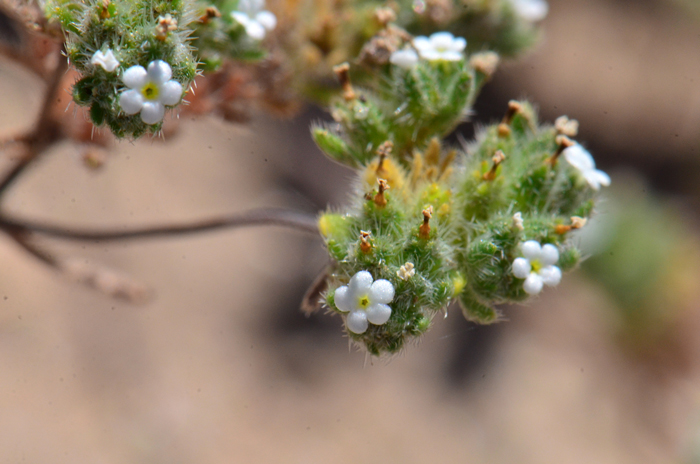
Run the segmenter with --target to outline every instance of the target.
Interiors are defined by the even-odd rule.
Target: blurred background
[[[338,318],[318,313],[306,318],[298,309],[303,293],[327,262],[321,240],[289,229],[259,228],[114,244],[50,241],[57,253],[123,271],[153,288],[153,298],[145,305],[130,305],[69,282],[0,235],[0,408],[0,462],[103,463],[353,462],[588,463],[700,463],[700,112],[700,7],[695,0],[551,0],[540,45],[526,57],[504,64],[477,101],[472,120],[457,131],[468,140],[478,125],[500,119],[510,98],[528,98],[537,103],[545,122],[564,114],[581,122],[579,138],[613,179],[594,221],[577,238],[591,257],[559,286],[526,305],[504,308],[508,322],[479,328],[465,321],[456,307],[419,344],[388,360],[372,360],[349,348]],[[7,209],[19,215],[75,225],[119,227],[190,219],[262,206],[283,206],[309,212],[345,204],[351,172],[324,158],[310,140],[309,122],[330,119],[321,109],[308,108],[294,120],[277,120],[259,113],[247,124],[228,124],[214,118],[187,116],[175,138],[118,143],[101,170],[87,171],[74,145],[59,145],[18,183],[7,198]],[[8,61],[0,61],[0,129],[30,126],[41,102],[43,89],[40,80]]]

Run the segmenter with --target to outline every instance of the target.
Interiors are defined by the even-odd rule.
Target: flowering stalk
[[[527,102],[511,102],[502,122],[482,129],[464,152],[444,145],[441,140],[465,117],[481,85],[493,71],[485,54],[467,57],[465,41],[446,32],[427,37],[405,38],[386,66],[374,68],[378,76],[364,88],[353,86],[352,98],[339,98],[331,105],[335,126],[316,127],[311,131],[318,145],[330,158],[357,169],[356,199],[344,213],[329,212],[321,216],[319,226],[334,264],[329,274],[325,303],[344,318],[349,337],[373,355],[398,352],[409,340],[419,337],[430,327],[432,317],[457,299],[467,320],[485,324],[499,321],[497,306],[502,303],[522,301],[561,281],[562,272],[576,267],[581,254],[569,240],[569,232],[583,227],[591,214],[598,189],[611,183],[608,175],[596,169],[591,154],[562,134],[576,135],[577,122],[562,118],[555,127],[539,123],[533,107]],[[383,299],[372,290],[380,281]],[[344,86],[350,86],[347,70]]]

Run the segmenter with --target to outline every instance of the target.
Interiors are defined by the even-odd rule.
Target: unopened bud
[[[419,228],[419,237],[424,239],[428,239],[430,234],[431,229],[429,223],[429,222],[432,217],[433,213],[433,209],[432,205],[428,205],[422,212],[423,216],[423,224]]]
[[[360,231],[360,248],[363,253],[366,254],[370,253],[372,249],[371,238],[371,232],[367,231]]]
[[[384,194],[384,192],[390,188],[389,185],[385,179],[378,179],[379,189],[378,193],[374,197],[374,202],[378,207],[382,208],[387,205],[387,200]]]
[[[341,85],[343,92],[343,98],[347,101],[352,101],[357,97],[351,84],[350,79],[349,72],[350,66],[346,61],[345,63],[340,64],[333,67],[333,70],[337,77]]]

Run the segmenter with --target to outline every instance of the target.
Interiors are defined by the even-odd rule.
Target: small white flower
[[[123,111],[130,116],[140,112],[143,122],[147,124],[155,124],[163,120],[166,105],[170,106],[178,104],[182,95],[182,87],[180,83],[171,79],[172,71],[169,64],[161,60],[149,62],[148,71],[141,66],[132,66],[125,71],[122,77],[123,82],[130,89],[121,93],[119,103]]]
[[[269,11],[264,10],[265,4],[265,0],[240,0],[238,4],[238,10],[231,13],[231,16],[244,27],[248,36],[256,40],[262,40],[265,36],[267,32],[273,30],[277,24],[277,20],[275,15]]]
[[[524,230],[523,220],[521,212],[517,212],[513,215],[512,219],[513,227],[516,229],[520,231]]]
[[[593,158],[590,153],[579,144],[574,144],[564,150],[562,154],[568,163],[575,168],[580,171],[582,175],[591,187],[595,190],[599,190],[601,186],[609,186],[611,182],[610,177],[604,172],[595,168],[595,163]]]
[[[538,22],[542,20],[547,16],[549,8],[548,4],[546,0],[510,0],[515,12],[525,20],[529,22]]]
[[[466,40],[460,37],[456,38],[449,32],[436,32],[429,37],[421,36],[415,37],[413,41],[414,46],[418,51],[421,57],[430,61],[442,60],[449,61],[458,61],[463,59],[463,52],[466,46]]]
[[[393,286],[389,281],[382,279],[373,282],[373,276],[368,271],[360,271],[353,276],[347,286],[342,286],[336,289],[334,298],[335,304],[340,311],[349,313],[346,319],[346,326],[349,331],[358,334],[364,333],[367,329],[369,323],[381,325],[387,322],[391,315],[392,311],[388,304],[393,300],[395,291]]]
[[[112,50],[108,48],[106,53],[104,53],[100,50],[94,53],[93,57],[91,59],[90,63],[95,66],[100,66],[108,72],[113,72],[116,70],[120,63],[115,57]]]
[[[515,277],[521,279],[525,279],[523,286],[524,291],[531,295],[538,294],[542,289],[544,285],[555,286],[560,282],[562,274],[560,269],[555,265],[559,259],[559,254],[558,250],[554,245],[548,244],[542,246],[536,241],[531,240],[524,242],[521,246],[521,252],[524,256],[515,259],[512,266],[512,272]]]
[[[414,264],[410,262],[406,262],[405,264],[401,266],[397,272],[397,276],[403,280],[405,281],[414,276],[415,274]]]
[[[417,64],[419,57],[415,50],[408,48],[407,48],[393,52],[390,58],[390,62],[395,65],[402,68],[407,70],[413,68]]]

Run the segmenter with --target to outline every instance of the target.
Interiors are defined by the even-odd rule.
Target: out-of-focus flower
[[[591,154],[579,144],[575,144],[563,150],[562,153],[567,162],[579,171],[593,190],[599,190],[601,186],[609,186],[611,182],[610,177],[603,171],[596,169],[594,160]]]
[[[373,282],[373,276],[368,271],[360,271],[353,276],[347,286],[342,286],[336,289],[334,298],[335,304],[340,311],[349,313],[346,320],[346,325],[349,331],[358,334],[364,333],[370,324],[381,325],[387,322],[391,315],[392,311],[388,304],[393,300],[395,291],[393,286],[389,281],[382,279]]]
[[[512,272],[515,277],[521,279],[525,279],[523,286],[523,290],[530,295],[538,294],[542,289],[544,285],[555,286],[560,282],[562,274],[560,269],[555,265],[559,259],[559,253],[557,249],[554,245],[548,244],[542,246],[536,241],[531,240],[524,242],[521,246],[521,252],[524,256],[515,259],[512,266]]]
[[[148,64],[148,71],[141,66],[133,66],[125,71],[122,80],[129,89],[121,93],[119,103],[123,111],[130,116],[140,112],[143,122],[147,124],[155,124],[163,120],[166,105],[170,106],[179,103],[182,95],[182,87],[180,83],[171,79],[172,71],[169,64],[161,60],[155,60]]]
[[[449,61],[458,61],[463,59],[463,52],[466,46],[466,39],[459,37],[454,37],[450,32],[436,32],[429,37],[419,36],[414,38],[413,43],[421,57],[430,61],[442,60]]]
[[[546,0],[510,0],[513,7],[518,15],[527,21],[532,22],[537,22],[542,20],[548,15],[549,6]]]
[[[267,32],[273,30],[277,24],[277,19],[275,15],[269,11],[264,10],[265,4],[265,0],[240,0],[238,4],[238,10],[232,12],[231,16],[244,27],[248,36],[256,40],[262,40],[265,36]]]

